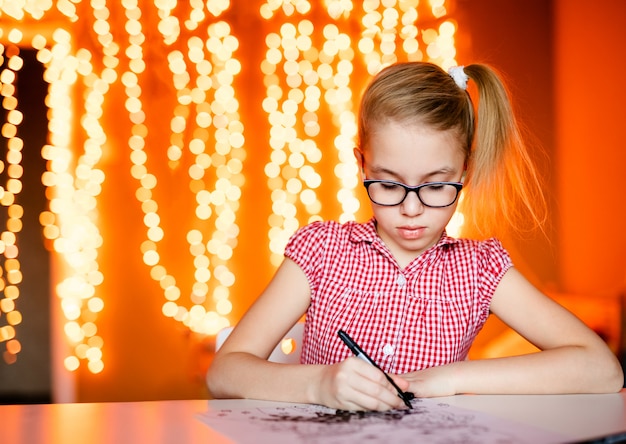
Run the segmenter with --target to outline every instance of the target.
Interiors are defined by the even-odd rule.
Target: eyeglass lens
[[[421,202],[425,205],[431,207],[445,207],[453,204],[456,199],[458,194],[458,190],[456,186],[452,184],[439,183],[425,184],[421,186],[409,188],[398,183],[384,181],[378,182],[373,181],[367,185],[368,194],[371,200],[377,204],[390,206],[402,203],[410,191],[416,191]]]

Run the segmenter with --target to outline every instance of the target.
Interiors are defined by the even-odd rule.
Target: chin
[[[438,239],[427,239],[422,236],[422,237],[415,239],[403,239],[400,244],[407,252],[411,252],[419,255],[420,254],[431,247],[437,243]]]

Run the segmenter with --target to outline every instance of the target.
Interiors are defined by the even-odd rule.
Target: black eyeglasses
[[[406,198],[409,192],[415,192],[423,205],[428,207],[437,208],[447,207],[453,204],[456,200],[460,191],[463,187],[463,183],[459,182],[428,182],[414,187],[406,185],[402,183],[388,180],[364,180],[363,183],[372,202],[378,205],[385,206],[393,206],[401,204]]]

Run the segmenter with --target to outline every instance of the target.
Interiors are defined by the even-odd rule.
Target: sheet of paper
[[[494,444],[525,443],[532,444],[565,442],[567,437],[501,418],[439,402],[435,399],[415,399],[411,410],[397,410],[386,412],[346,412],[313,405],[268,403],[257,401],[235,403],[230,407],[211,408],[206,412],[198,415],[199,419],[218,432],[230,438],[236,443],[249,443],[270,442],[274,444],[309,443],[332,444],[355,443],[363,444],[378,443],[394,444],[423,442],[434,443]]]

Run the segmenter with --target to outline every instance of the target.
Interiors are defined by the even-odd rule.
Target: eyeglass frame
[[[410,192],[415,192],[422,205],[431,208],[445,208],[451,206],[457,201],[464,184],[461,182],[447,182],[443,181],[437,182],[426,182],[416,186],[409,186],[400,182],[389,180],[363,179],[363,184],[367,192],[368,197],[370,201],[377,205],[390,207],[400,205],[403,203]],[[447,205],[439,206],[432,206],[424,203],[420,195],[419,190],[425,187],[434,185],[452,185],[456,190],[456,195],[452,202]],[[384,183],[397,185],[404,189],[404,196],[397,204],[382,204],[373,200],[369,192],[369,186],[375,183]]]

